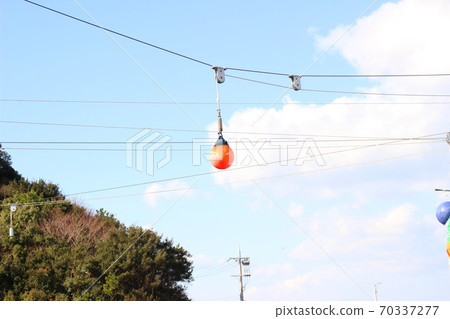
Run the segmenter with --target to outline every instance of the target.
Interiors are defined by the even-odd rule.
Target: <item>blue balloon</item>
[[[436,213],[437,220],[444,225],[446,224],[450,217],[450,201],[449,201],[441,203],[437,208]]]

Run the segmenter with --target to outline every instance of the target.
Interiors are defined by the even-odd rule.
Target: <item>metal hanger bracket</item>
[[[215,78],[217,82],[218,83],[220,84],[225,82],[225,68],[221,67],[212,66],[214,67],[212,67],[215,71]]]
[[[296,91],[301,90],[301,76],[295,75],[289,75],[290,79],[291,77],[292,84],[292,88]]]

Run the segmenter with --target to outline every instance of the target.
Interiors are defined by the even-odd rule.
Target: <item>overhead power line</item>
[[[334,78],[376,78],[399,77],[445,77],[450,76],[450,74],[448,73],[430,73],[426,74],[322,74],[304,75],[301,77],[316,77],[323,78],[321,77]]]
[[[70,104],[74,103],[79,104],[134,104],[157,105],[173,105],[177,104],[186,105],[216,105],[218,102],[185,102],[163,101],[123,101],[101,100],[67,100],[45,99],[0,99],[0,102],[19,102],[42,103],[66,103]],[[387,102],[383,101],[377,102],[324,102],[310,101],[300,102],[302,101],[294,102],[253,102],[249,101],[233,102],[221,102],[221,105],[425,105],[432,104],[443,105],[450,104],[450,101],[434,101],[412,102]]]
[[[120,129],[139,130],[148,129],[162,131],[188,132],[217,133],[217,131],[208,130],[190,129],[167,128],[149,127],[126,126],[104,125],[85,124],[75,123],[65,123],[43,122],[13,121],[0,120],[0,123],[11,124],[29,125],[50,126],[75,127],[86,128]],[[294,133],[272,132],[250,131],[227,131],[227,134],[257,135],[271,136],[270,135],[278,136],[309,137],[317,137],[338,138],[349,139],[358,139],[359,142],[361,139],[376,140],[384,140],[391,139],[398,140],[425,139],[429,137],[421,137],[417,138],[411,137],[391,137],[369,136],[332,135],[320,134]]]
[[[385,96],[393,96],[414,97],[450,97],[450,94],[429,94],[401,93],[390,93],[368,92],[364,92],[348,91],[330,90],[310,89],[306,89],[302,88],[301,90],[303,91],[312,92],[325,93],[346,94],[368,95]]]
[[[445,141],[445,138],[435,138],[431,137],[425,138],[406,138],[402,137],[398,138],[360,138],[356,137],[353,139],[315,139],[314,141],[315,143],[326,142],[363,142],[386,141]],[[72,144],[83,145],[81,144],[91,145],[112,144],[117,145],[126,144],[126,141],[1,141],[1,143],[6,144],[56,144],[60,145],[68,144]],[[148,144],[162,144],[166,145],[173,144],[192,144],[196,142],[192,140],[190,141],[168,141],[162,142],[156,141]],[[231,143],[241,144],[245,144],[250,143],[255,144],[262,141],[260,140],[236,140]],[[202,143],[206,143],[213,144],[216,142],[216,139],[201,139]],[[282,139],[278,138],[273,141],[276,142],[290,142],[294,139]],[[304,141],[301,138],[300,141]]]
[[[186,191],[192,189],[197,189],[208,188],[218,186],[231,185],[235,184],[250,183],[259,180],[264,180],[285,177],[308,174],[338,169],[347,168],[363,165],[376,163],[391,160],[404,158],[414,156],[427,154],[440,151],[446,150],[449,148],[447,147],[420,152],[407,154],[396,156],[361,162],[341,165],[332,167],[326,167],[307,171],[303,171],[269,176],[252,178],[251,179],[220,183],[187,187],[175,188],[154,191],[124,194],[76,199],[79,201],[84,201],[99,200],[147,195],[182,191]],[[59,199],[61,196],[49,197],[46,201],[42,201],[17,203],[17,206],[40,206],[50,204],[67,203],[72,201],[69,199]],[[153,182],[141,183],[137,184],[92,191],[82,192],[79,193],[66,195],[66,197],[70,197],[76,195],[115,189],[160,182],[158,180]],[[212,174],[216,171],[198,174],[194,174],[188,177],[198,177],[204,175]],[[0,204],[0,207],[5,207],[10,206],[10,204]],[[175,178],[169,180],[186,178],[186,176]],[[237,169],[256,167],[254,166],[250,166],[248,167],[242,167]]]
[[[405,93],[392,93],[370,92],[344,91],[336,90],[309,89],[306,89],[302,87],[298,91],[312,92],[323,93],[346,94],[364,95],[387,96],[391,96],[414,97],[450,97],[450,94],[427,94]],[[282,85],[264,81],[256,80],[248,78],[241,77],[229,75],[226,76],[255,83],[278,87],[283,88],[290,90],[293,88],[290,86]]]
[[[214,276],[232,269],[236,267],[236,266],[237,265],[228,263],[228,261],[225,261],[221,263],[206,270],[202,271],[199,273],[194,275],[194,278],[197,279],[212,276]]]
[[[185,175],[181,176],[149,181],[145,182],[124,185],[116,186],[100,189],[98,189],[69,194],[65,195],[68,197],[88,194],[91,193],[121,189],[132,187],[147,185],[172,181],[182,179],[186,179],[194,177],[206,176],[218,174],[223,174],[239,170],[252,168],[257,167],[261,167],[260,163],[255,165],[246,166],[242,167],[232,168],[225,171],[221,170],[210,171],[201,173]],[[388,142],[373,144],[342,150],[333,151],[321,154],[323,156],[324,156],[346,152],[360,150],[373,147],[390,145],[391,144],[399,143],[399,141],[390,141]],[[285,160],[280,160],[272,161],[265,164],[267,165],[275,164],[286,161],[290,162],[298,160],[303,158],[296,157]],[[447,133],[445,132],[439,133],[422,136],[416,138],[421,138],[435,136],[445,134]],[[54,198],[58,200],[59,196],[51,197],[46,199],[50,199]],[[311,156],[304,156],[305,159]],[[434,151],[439,151],[443,149],[439,149]]]
[[[29,0],[24,0],[31,4],[66,17],[91,26],[131,40],[179,57],[210,67],[215,66],[212,64],[189,56],[139,39],[125,34],[99,25],[51,8],[34,2]],[[443,77],[450,76],[450,73],[426,73],[424,74],[303,74],[302,77],[337,78],[376,78],[399,77]],[[295,73],[291,73],[275,72],[243,68],[225,67],[226,70],[251,73],[255,73],[280,76],[288,76],[295,75]]]
[[[300,76],[303,77],[326,78],[377,78],[400,77],[443,77],[450,76],[450,73],[430,73],[426,74],[304,74]],[[270,75],[285,76],[290,76],[294,74],[290,73],[286,73],[274,72],[258,70],[239,68],[227,67],[226,70],[230,70],[234,71],[254,73]]]
[[[114,34],[140,43],[168,53],[174,55],[202,64],[207,66],[212,67],[213,65],[204,61],[199,60],[177,52],[155,45],[145,41],[141,40],[107,28],[101,26],[82,19],[76,17],[62,12],[45,6],[28,0],[25,0],[26,2],[56,13],[75,20],[89,25]]]
[[[247,78],[230,75],[227,75],[227,77],[229,77],[233,78],[247,81],[256,83],[261,84],[277,87],[288,89],[291,89],[291,86],[282,85],[278,84],[271,83],[269,82],[256,80]]]
[[[125,152],[130,151],[126,149],[112,148],[55,148],[33,147],[2,147],[2,149],[9,150],[37,151],[91,151],[100,152],[104,151],[117,152]],[[399,146],[431,144],[442,143],[446,139],[439,139],[441,140],[430,141],[408,142],[404,142],[397,144],[390,144],[386,146]],[[271,150],[278,151],[281,149],[278,147],[266,147],[252,148],[247,147],[243,148],[232,149],[235,151],[249,151],[253,150],[260,151],[266,151]],[[357,145],[354,144],[350,145],[320,145],[320,149],[327,148],[332,148],[334,149],[339,148],[362,147],[367,145]],[[191,152],[194,150],[192,148],[188,149],[176,149],[172,148],[170,152]],[[297,150],[302,148],[302,146],[289,146],[288,150]],[[166,149],[157,149],[152,152],[166,152]],[[143,149],[141,150],[133,150],[136,152],[146,152],[147,150]]]

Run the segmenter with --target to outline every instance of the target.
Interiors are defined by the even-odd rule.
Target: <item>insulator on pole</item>
[[[289,75],[290,79],[291,77],[292,84],[292,88],[296,91],[301,90],[301,76],[295,75]]]

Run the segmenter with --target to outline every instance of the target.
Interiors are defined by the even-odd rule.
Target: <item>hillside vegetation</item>
[[[0,199],[2,203],[0,219],[0,300],[82,300],[189,300],[186,291],[187,284],[192,281],[192,264],[189,253],[179,245],[175,245],[172,240],[166,239],[154,232],[137,227],[126,227],[111,214],[101,209],[95,212],[89,211],[81,205],[71,202],[55,202],[65,199],[57,185],[43,181],[28,181],[12,168],[10,155],[0,150]],[[10,216],[10,203],[17,203],[17,211],[13,213],[14,237],[9,238]],[[118,261],[87,291],[86,291],[116,260]],[[30,205],[24,203],[40,203]]]

